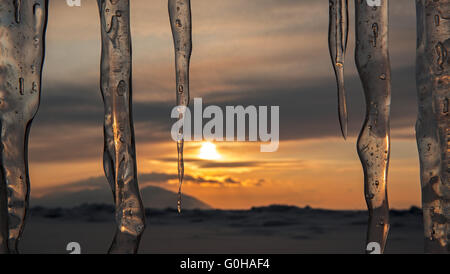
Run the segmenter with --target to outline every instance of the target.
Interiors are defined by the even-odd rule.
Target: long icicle
[[[48,1],[44,0],[23,1],[19,0],[11,1],[0,0],[0,46],[1,50],[0,65],[0,121],[1,131],[0,158],[1,162],[0,175],[0,253],[18,253],[18,243],[21,237],[25,223],[25,219],[28,206],[30,180],[28,169],[28,136],[33,119],[38,110],[40,98],[42,72],[45,50],[45,34],[46,30]]]
[[[434,1],[416,0],[417,20],[417,60],[416,75],[419,110],[416,126],[416,133],[421,169],[422,202],[424,225],[425,247],[425,253],[449,253],[450,249],[448,242],[450,235],[450,185],[449,176],[450,164],[449,160],[450,156],[450,124],[449,109],[450,87],[450,0],[438,0]]]
[[[101,58],[101,90],[104,102],[105,115],[104,126],[104,171],[114,195],[117,230],[108,253],[137,253],[140,239],[145,227],[145,214],[138,187],[136,163],[135,142],[132,115],[132,100],[131,71],[132,65],[130,23],[130,11],[129,0],[98,0],[101,23],[102,51]]]
[[[329,49],[337,84],[338,102],[338,110],[340,126],[343,138],[346,139],[348,130],[348,118],[346,102],[346,95],[344,83],[344,69],[345,55],[347,46],[349,21],[348,16],[348,0],[329,0],[329,33],[328,35]]]
[[[368,6],[365,0],[355,0],[356,18],[356,43],[355,60],[364,90],[366,102],[366,115],[363,127],[358,138],[357,148],[364,172],[364,185],[365,197],[369,212],[369,220],[366,246],[373,242],[379,244],[381,253],[384,250],[389,229],[389,209],[387,195],[387,182],[390,151],[390,113],[391,87],[390,83],[391,75],[388,46],[388,0],[381,1],[381,6],[375,7]]]
[[[184,109],[189,105],[189,67],[192,48],[192,36],[191,13],[191,9],[190,0],[169,0],[168,5],[170,21],[173,36],[175,52],[176,80],[176,91],[177,105],[179,108],[179,118],[184,120]],[[179,214],[181,211],[181,188],[184,176],[184,161],[183,157],[184,135],[181,127],[179,134],[179,137],[177,142],[178,162],[178,175],[179,183],[177,207]]]

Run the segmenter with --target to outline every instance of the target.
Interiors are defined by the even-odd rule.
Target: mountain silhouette
[[[64,208],[70,208],[82,205],[83,204],[113,204],[113,197],[111,191],[106,187],[101,187],[101,188],[78,190],[80,191],[66,191],[50,193],[42,197],[29,199],[32,207],[39,206],[51,208],[55,208],[59,207]],[[142,200],[145,208],[155,208],[159,209],[172,208],[176,208],[177,204],[177,194],[171,191],[155,186],[148,186],[141,189]],[[194,197],[187,195],[183,195],[182,200],[182,207],[185,209],[212,209],[209,205],[201,201]]]

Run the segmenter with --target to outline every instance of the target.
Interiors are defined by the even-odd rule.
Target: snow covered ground
[[[140,253],[248,253],[252,254],[261,253],[362,253],[364,249],[367,215],[365,211],[334,211],[284,206],[270,206],[238,211],[214,210],[184,210],[180,216],[172,209],[147,210],[147,227],[141,242]],[[78,242],[81,246],[81,253],[106,253],[114,233],[113,207],[108,205],[86,205],[71,209],[55,209],[35,208],[31,211],[20,246],[21,253],[68,253],[65,246],[70,242]],[[422,217],[419,209],[413,207],[410,211],[391,211],[391,226],[386,253],[423,253]]]

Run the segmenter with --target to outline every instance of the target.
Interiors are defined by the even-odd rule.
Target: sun
[[[222,158],[222,157],[218,152],[215,145],[213,143],[209,142],[204,142],[201,147],[200,150],[200,152],[198,156],[200,159],[211,160],[216,160]]]

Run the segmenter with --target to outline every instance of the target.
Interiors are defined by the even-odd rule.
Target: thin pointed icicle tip
[[[328,42],[330,55],[335,75],[337,87],[338,107],[338,114],[340,127],[343,138],[346,140],[348,132],[348,119],[345,87],[344,80],[344,67],[348,36],[348,0],[329,0],[329,25]]]
[[[187,106],[189,103],[189,69],[192,46],[191,12],[190,0],[169,0],[168,5],[169,17],[174,41],[176,74],[176,100],[177,106]],[[181,138],[181,140],[177,142],[178,164],[179,191],[178,194],[177,209],[180,214],[181,212],[181,191],[184,175],[184,170],[183,147],[184,140]],[[181,137],[183,137],[183,132],[182,129],[179,133]],[[183,114],[181,114],[179,119],[184,119]]]

